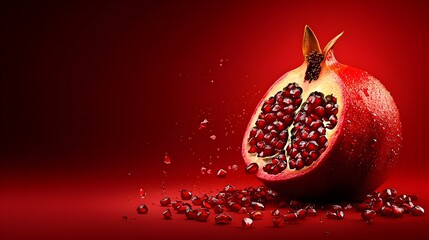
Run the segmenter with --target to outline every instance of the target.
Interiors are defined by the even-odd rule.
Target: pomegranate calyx
[[[342,32],[335,37],[329,42],[328,43],[325,47],[323,51],[324,58],[325,60],[328,53],[332,48],[333,50],[333,48],[337,41],[344,33],[344,31]]]
[[[307,58],[311,53],[315,51],[318,53],[322,53],[318,40],[314,33],[308,25],[306,25],[304,31],[303,41],[302,45],[302,49],[304,57]]]

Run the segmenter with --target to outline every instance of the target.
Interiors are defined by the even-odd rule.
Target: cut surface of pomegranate
[[[318,41],[312,30],[307,25],[304,32],[303,47],[304,63],[299,67],[285,74],[270,87],[257,106],[249,122],[242,142],[242,155],[247,166],[246,173],[253,174],[265,184],[281,194],[298,199],[318,201],[362,198],[366,193],[371,192],[384,182],[397,161],[402,139],[401,126],[398,110],[390,94],[378,80],[364,71],[341,64],[334,58],[333,47],[342,34],[332,39],[322,51]]]

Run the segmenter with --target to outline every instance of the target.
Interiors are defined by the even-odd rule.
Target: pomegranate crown
[[[330,41],[328,43],[323,50],[323,53],[322,51],[319,44],[318,40],[316,36],[312,30],[308,25],[306,25],[304,31],[304,33],[302,47],[303,54],[306,59],[310,56],[311,53],[315,52],[318,54],[322,54],[325,59],[327,54],[332,48],[333,48],[338,39],[342,36],[344,32],[342,32],[335,37]]]

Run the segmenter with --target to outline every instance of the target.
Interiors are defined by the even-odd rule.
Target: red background
[[[317,35],[322,46],[341,31],[346,32],[336,46],[336,57],[340,62],[366,70],[380,80],[392,94],[401,113],[404,141],[399,164],[384,186],[396,187],[400,192],[420,195],[420,204],[429,209],[428,181],[426,170],[429,165],[427,154],[428,136],[425,101],[426,97],[428,55],[427,40],[429,36],[427,6],[419,1],[390,2],[386,1],[350,3],[344,1],[264,2],[255,3],[234,1],[163,3],[158,1],[109,3],[57,3],[39,2],[29,3],[14,1],[1,5],[1,53],[2,63],[1,100],[0,237],[4,239],[91,238],[163,238],[168,236],[223,237],[299,236],[317,238],[363,238],[375,235],[382,237],[417,237],[424,233],[428,223],[427,214],[422,218],[378,219],[373,225],[365,225],[355,213],[340,222],[325,221],[322,225],[318,218],[278,229],[271,228],[268,217],[249,231],[239,229],[239,215],[231,226],[215,226],[212,219],[206,224],[186,221],[183,216],[175,216],[174,221],[162,221],[158,204],[161,194],[162,170],[167,171],[166,194],[176,198],[180,189],[185,188],[198,192],[216,191],[228,183],[239,186],[258,185],[256,180],[242,173],[244,166],[239,149],[247,122],[254,107],[268,87],[281,75],[302,63],[301,43],[304,25],[309,24]],[[235,164],[239,166],[238,172],[230,172],[226,179],[219,180],[215,176],[199,175],[199,168],[208,166],[211,158],[213,171]],[[141,217],[135,214],[136,205],[144,202],[150,206],[150,214]],[[161,162],[165,151],[172,157],[172,165],[167,167]],[[207,129],[198,130],[199,122],[206,118],[210,121]],[[138,199],[139,188],[144,188],[148,194],[145,199]],[[137,220],[121,221],[123,214]],[[214,133],[216,140],[208,138]]]

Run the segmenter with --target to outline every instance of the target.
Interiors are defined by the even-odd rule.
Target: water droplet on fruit
[[[216,139],[216,135],[212,135],[211,134],[210,139],[215,140]]]

